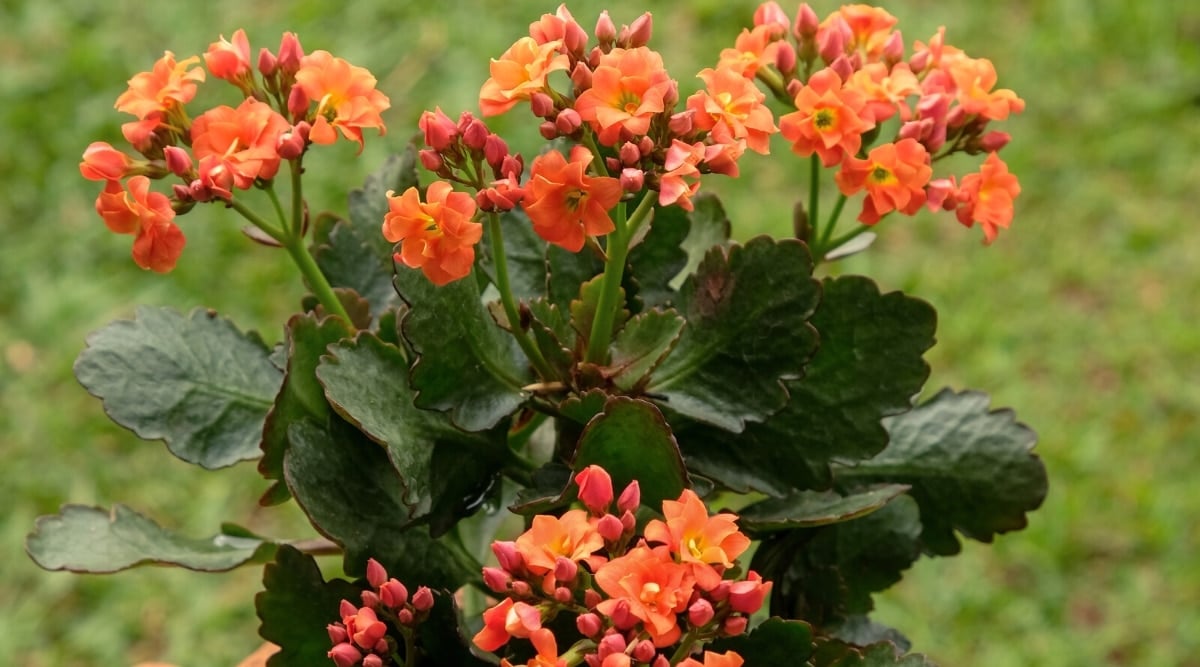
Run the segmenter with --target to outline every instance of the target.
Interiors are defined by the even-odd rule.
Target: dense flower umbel
[[[745,580],[726,579],[750,541],[736,529],[736,517],[729,514],[710,516],[696,493],[686,489],[677,501],[663,501],[664,521],[653,520],[639,537],[633,513],[641,499],[636,481],[621,493],[614,507],[611,477],[599,466],[589,466],[575,476],[578,494],[586,509],[571,509],[558,518],[544,515],[534,516],[532,528],[512,542],[497,542],[492,546],[500,567],[484,569],[484,581],[503,599],[483,613],[484,626],[473,639],[481,650],[497,651],[513,640],[531,640],[539,654],[530,665],[557,665],[569,654],[574,663],[581,658],[591,667],[619,665],[667,665],[683,640],[688,643],[683,653],[699,653],[706,642],[745,631],[748,617],[760,608],[772,586],[752,571]],[[552,655],[546,628],[559,614],[570,614],[583,638],[560,655]],[[740,656],[709,654],[698,665],[740,665]]]
[[[416,662],[401,653],[413,645],[412,640],[420,624],[427,620],[435,601],[431,589],[421,586],[410,596],[404,584],[389,576],[379,561],[370,558],[367,565],[367,581],[369,588],[361,593],[361,607],[342,599],[339,610],[341,622],[328,625],[326,630],[333,645],[327,654],[337,667],[381,667],[392,662],[392,657],[398,655],[411,665]]]

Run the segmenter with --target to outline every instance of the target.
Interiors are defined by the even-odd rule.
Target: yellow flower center
[[[699,559],[703,552],[703,547],[702,540],[696,537],[691,537],[686,541],[685,545],[689,553],[695,558]]]
[[[888,185],[895,184],[898,180],[890,169],[877,164],[872,167],[868,179],[871,183],[877,185]]]
[[[833,128],[836,124],[837,118],[837,112],[833,109],[827,108],[823,108],[816,111],[813,117],[813,125],[819,131],[825,131]]]

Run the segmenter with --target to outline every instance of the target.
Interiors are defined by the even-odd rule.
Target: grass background
[[[1016,138],[1004,155],[1024,186],[1013,228],[989,249],[945,215],[888,221],[876,248],[840,267],[930,300],[942,314],[930,385],[981,388],[1037,429],[1051,479],[1051,494],[1024,532],[1003,536],[993,545],[969,544],[958,558],[921,560],[900,585],[878,599],[879,619],[897,626],[941,664],[986,666],[1200,665],[1200,496],[1191,484],[1200,471],[1200,334],[1200,242],[1193,227],[1200,172],[1200,11],[1184,4],[1039,0],[961,4],[912,0],[888,3],[910,43],[947,24],[949,42],[996,62],[1002,86],[1016,89],[1029,104],[1026,113],[1005,124]],[[318,151],[311,162],[313,207],[341,209],[343,192],[404,143],[423,108],[472,109],[488,63],[552,5],[532,2],[412,3],[388,1],[260,3],[156,3],[116,0],[63,3],[1,0],[0,10],[0,371],[0,497],[7,498],[0,536],[0,665],[119,665],[154,659],[199,666],[233,664],[258,644],[250,596],[260,587],[257,569],[212,576],[150,567],[108,577],[41,572],[21,551],[35,516],[55,512],[61,503],[127,504],[188,535],[210,535],[225,518],[283,536],[306,528],[293,506],[259,511],[254,502],[265,487],[249,464],[212,474],[188,466],[106,421],[100,405],[75,384],[70,368],[87,332],[130,313],[137,303],[211,307],[274,341],[302,294],[286,257],[246,242],[223,211],[203,206],[181,220],[189,243],[179,267],[169,278],[141,272],[128,257],[129,238],[110,235],[91,209],[97,186],[78,177],[79,155],[91,140],[118,142],[121,116],[111,108],[125,81],[169,48],[181,56],[202,52],[217,35],[245,27],[254,45],[275,48],[282,30],[297,31],[307,49],[325,48],[373,71],[392,100],[387,138],[372,137],[358,160],[349,146]],[[647,8],[655,12],[655,41],[684,89],[749,20],[753,4],[705,0],[686,3],[576,2],[571,9],[588,26],[603,6],[625,23]],[[742,180],[705,183],[726,197],[739,236],[788,232],[790,203],[803,193],[800,164],[778,141],[773,158],[748,157]]]

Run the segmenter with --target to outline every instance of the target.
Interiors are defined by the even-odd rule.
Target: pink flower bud
[[[652,31],[652,15],[648,12],[646,12],[631,24],[629,29],[628,48],[635,48],[647,45],[651,37]]]
[[[602,600],[602,598],[598,592],[592,589],[587,589],[584,593],[584,606],[588,609],[594,609]]]
[[[486,586],[491,590],[498,593],[507,593],[511,579],[510,575],[501,568],[489,567],[483,568],[483,579]]]
[[[502,162],[499,170],[501,178],[512,179],[515,183],[519,182],[524,166],[523,159],[519,154],[515,155],[510,154]]]
[[[931,59],[931,53],[927,50],[922,50],[922,51],[915,53],[909,61],[909,68],[914,74],[918,74],[924,71],[929,64]]]
[[[490,133],[483,121],[478,119],[473,119],[462,132],[462,138],[464,145],[473,150],[478,151],[483,151]]]
[[[634,627],[640,621],[637,617],[633,615],[628,601],[624,599],[620,599],[610,615],[611,620],[616,628],[622,631],[628,630]],[[624,639],[621,643],[624,644]]]
[[[551,121],[545,121],[539,125],[539,132],[542,137],[548,140],[552,140],[558,137],[558,130],[556,124]]]
[[[798,79],[794,79],[789,81],[785,89],[788,96],[793,99],[797,96],[804,87],[804,83]]]
[[[829,64],[829,68],[833,70],[845,82],[854,74],[855,68],[851,61],[846,55],[842,54],[836,58]]]
[[[627,509],[620,518],[620,520],[625,531],[632,533],[636,527],[636,519],[632,512]]]
[[[82,176],[87,179],[96,181],[115,180],[123,179],[132,163],[129,157],[106,142],[94,142],[83,152],[83,162],[80,163],[79,168]]]
[[[748,624],[748,619],[743,616],[732,616],[727,618],[722,628],[722,635],[732,637],[740,635],[745,632]]]
[[[957,205],[956,199],[957,187],[954,177],[930,180],[926,190],[926,205],[931,211],[946,210],[953,210]]]
[[[340,603],[339,608],[339,615],[344,619],[356,616],[359,611],[357,607],[347,600],[343,599]]]
[[[715,602],[720,602],[725,600],[728,598],[731,584],[729,581],[721,581],[719,584],[708,592],[708,597]]]
[[[570,77],[574,87],[574,91],[577,95],[582,92],[592,88],[592,70],[587,64],[581,61],[576,64],[571,73]]]
[[[548,94],[541,92],[536,92],[530,98],[531,112],[539,118],[548,119],[555,113],[555,104],[552,98]]]
[[[621,167],[620,161],[614,157],[608,157],[604,160],[606,168],[610,173],[617,171],[622,168]]]
[[[384,663],[381,657],[377,654],[372,653],[363,658],[362,667],[382,667]]]
[[[622,165],[627,166],[634,166],[641,162],[642,154],[638,146],[630,142],[626,142],[619,147],[618,156]],[[610,483],[610,494],[611,492],[611,481]]]
[[[772,27],[771,35],[775,36],[780,36],[784,35],[790,26],[790,21],[783,9],[774,1],[764,2],[754,11],[753,21],[755,26],[767,25]]]
[[[372,650],[378,654],[385,654],[389,652],[390,648],[386,639],[387,638],[382,638],[377,641]]]
[[[414,618],[414,616],[411,610],[407,608],[402,608],[397,614],[397,619],[401,625],[412,625]]]
[[[845,54],[847,42],[847,34],[849,30],[844,21],[836,21],[818,36],[818,51],[822,59],[828,64]],[[839,28],[846,28],[844,32]]]
[[[670,663],[668,658],[665,655],[659,654],[654,660],[650,667],[670,667]]]
[[[985,152],[995,152],[1000,150],[1008,144],[1011,139],[1011,135],[1005,132],[999,131],[991,131],[986,134],[980,139],[979,144],[980,148]]]
[[[955,106],[949,110],[946,116],[946,127],[960,127],[965,124],[966,118],[966,114],[962,106]]]
[[[424,168],[432,172],[440,172],[445,166],[444,160],[440,153],[433,149],[423,149],[417,152],[419,160]]]
[[[296,159],[302,156],[306,145],[305,139],[298,132],[292,131],[285,131],[279,135],[276,144],[276,151],[280,158],[287,160],[291,160]]]
[[[303,119],[307,117],[310,101],[304,91],[300,86],[293,86],[289,94],[287,104],[289,113],[291,114],[293,119]]]
[[[561,586],[554,589],[553,597],[556,601],[562,604],[569,604],[573,599],[573,593],[569,588]]]
[[[746,580],[735,582],[730,586],[729,602],[731,607],[734,611],[746,614],[754,614],[762,605],[766,596],[772,588],[773,582],[764,582],[760,574],[754,571],[750,571]]]
[[[568,108],[560,111],[554,121],[557,131],[564,136],[569,136],[575,133],[581,126],[583,122],[579,113],[574,108]]]
[[[793,33],[797,40],[810,39],[816,36],[819,28],[819,20],[815,12],[806,1],[799,6],[797,17],[793,27]]]
[[[649,640],[642,640],[635,645],[631,656],[638,662],[643,663],[647,663],[652,660],[656,653],[655,647],[653,642]]]
[[[708,600],[701,598],[688,607],[688,622],[694,627],[700,627],[705,625],[711,621],[715,614],[714,608]]]
[[[624,653],[627,647],[627,642],[624,636],[618,633],[607,634],[598,644],[597,652],[602,658],[613,654]]]
[[[373,558],[369,558],[366,567],[366,575],[368,583],[374,588],[379,589],[388,579],[387,572],[381,564]]]
[[[775,64],[776,68],[785,76],[790,75],[796,71],[797,63],[797,53],[791,43],[786,41],[781,41],[776,53]]]
[[[602,629],[602,620],[596,613],[585,613],[576,617],[576,626],[579,632],[586,637],[592,638],[599,634]]]
[[[666,108],[672,108],[679,100],[678,82],[670,79],[667,83],[667,89],[664,93],[663,98],[663,103]]]
[[[342,643],[335,646],[327,653],[327,657],[331,658],[337,667],[353,667],[359,664],[363,657],[360,651],[350,644],[346,643]]]
[[[594,31],[595,36],[602,45],[610,44],[617,38],[617,29],[607,10],[603,10],[599,16]]]
[[[567,583],[574,581],[578,573],[578,565],[572,560],[562,556],[558,556],[555,561],[554,574],[556,580],[560,582]]]
[[[327,632],[332,644],[337,644],[345,642],[348,640],[348,635],[344,626],[339,623],[327,625]]]
[[[589,465],[575,476],[574,481],[579,486],[578,497],[590,511],[597,516],[605,513],[613,498],[612,480],[608,473],[601,467],[596,465]],[[625,144],[628,146],[636,152],[636,148],[629,144]]]
[[[386,607],[394,609],[404,606],[408,598],[408,592],[405,586],[399,581],[395,579],[390,579],[380,586],[380,596],[381,600]]]
[[[528,582],[518,580],[514,580],[511,587],[513,597],[518,598],[529,598],[532,594],[532,588]]]
[[[639,192],[644,188],[645,178],[645,173],[643,170],[634,168],[626,168],[621,171],[619,180],[623,190],[629,193],[635,193]]]
[[[189,202],[193,201],[191,189],[186,185],[176,183],[172,185],[172,189],[175,200],[176,199],[180,202]]]
[[[278,66],[281,70],[290,75],[299,70],[304,53],[300,43],[296,35],[291,32],[285,32],[282,36],[280,46],[278,52]]]
[[[498,135],[492,134],[488,136],[484,146],[484,155],[487,162],[494,170],[498,170],[506,157],[508,156],[508,147],[505,141]]]
[[[433,112],[427,110],[422,113],[418,124],[423,133],[426,146],[435,151],[442,152],[450,148],[459,134],[458,126],[442,112],[440,108],[436,108]]]
[[[376,592],[368,590],[361,591],[361,598],[363,606],[372,609],[378,609],[380,602],[379,596]]]
[[[903,59],[904,47],[904,43],[901,31],[897,30],[890,35],[883,49],[883,56],[884,62],[890,66],[899,62]]]
[[[668,128],[673,135],[680,137],[684,137],[690,135],[694,129],[694,110],[689,109],[673,114],[668,121]]]
[[[419,612],[428,611],[434,604],[434,598],[431,590],[425,586],[420,586],[413,595],[411,602],[413,607]]]
[[[278,61],[274,54],[268,49],[264,47],[260,49],[257,63],[257,67],[260,73],[266,78],[272,77],[278,69]]]
[[[170,172],[180,177],[185,178],[191,174],[193,169],[193,164],[192,159],[188,152],[184,149],[176,146],[167,146],[163,148],[165,161],[167,167]]]
[[[494,541],[491,546],[493,553],[496,557],[501,568],[510,573],[516,575],[522,573],[525,569],[523,557],[517,549],[515,543],[511,541]]]

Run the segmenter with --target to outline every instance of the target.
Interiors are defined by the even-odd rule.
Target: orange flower
[[[704,159],[706,151],[703,143],[688,144],[675,139],[665,155],[664,172],[660,178],[659,191],[659,206],[667,206],[677,203],[683,209],[689,211],[694,209],[691,198],[698,191],[700,172],[698,166]]]
[[[185,245],[185,239],[181,231],[173,222],[175,214],[166,195],[150,191],[150,181],[146,176],[138,175],[129,179],[127,193],[118,181],[109,180],[96,202],[96,209],[111,231],[123,234],[136,234],[132,252],[134,261],[142,268],[164,273],[173,269]]]
[[[677,615],[685,610],[695,587],[688,567],[674,561],[666,547],[650,548],[643,543],[632,549],[625,555],[612,560],[597,569],[595,576],[596,583],[610,598],[599,603],[596,608],[602,614],[611,615],[621,601],[626,601],[632,615],[642,621],[655,646],[662,647],[675,643],[682,634],[677,622]]]
[[[129,157],[106,142],[92,142],[83,154],[83,161],[79,166],[81,174],[86,179],[97,181],[107,180],[112,181],[122,179],[127,175],[132,163]]]
[[[781,44],[777,41],[778,31],[774,25],[764,24],[751,29],[743,29],[737,38],[734,47],[724,49],[720,52],[717,69],[729,69],[748,79],[754,79],[759,68],[774,64]]]
[[[949,72],[955,83],[957,98],[964,112],[969,115],[977,115],[990,120],[1004,120],[1012,113],[1019,113],[1024,110],[1024,102],[1010,89],[992,90],[997,82],[997,74],[993,64],[987,59],[962,58],[948,65]]]
[[[702,590],[711,590],[720,583],[724,568],[732,567],[735,559],[749,547],[750,540],[737,529],[735,516],[731,514],[717,514],[710,517],[703,501],[692,490],[684,490],[678,501],[663,501],[663,513],[666,521],[652,520],[647,524],[644,534],[647,541],[665,544],[681,562],[690,566],[697,583]],[[720,571],[714,565],[722,566]]]
[[[215,107],[196,118],[191,128],[193,152],[197,160],[202,161],[211,156],[219,158],[234,177],[234,185],[241,189],[249,189],[257,178],[269,180],[275,176],[281,161],[276,149],[279,136],[292,128],[287,120],[268,105],[253,98],[246,98],[236,109],[226,106]]]
[[[545,89],[547,77],[551,72],[568,69],[568,56],[560,52],[562,45],[561,39],[539,44],[533,37],[522,37],[515,43],[498,59],[492,59],[489,69],[491,77],[484,83],[480,93],[480,105],[483,116],[491,116],[505,113],[518,103]]]
[[[163,57],[156,62],[151,71],[139,73],[128,81],[129,89],[118,97],[114,107],[120,111],[132,114],[141,120],[159,112],[168,112],[192,100],[196,93],[197,83],[205,80],[204,71],[198,67],[188,68],[199,62],[199,57],[193,56],[177,63],[172,52],[166,51]]]
[[[240,86],[244,86],[252,76],[250,46],[244,30],[238,29],[233,35],[232,42],[226,40],[222,35],[218,42],[211,43],[204,57],[205,63],[212,75]]]
[[[420,268],[431,282],[439,286],[470,275],[474,260],[474,245],[480,241],[482,234],[482,224],[471,221],[476,211],[476,203],[469,194],[454,192],[450,183],[438,181],[430,185],[426,193],[426,202],[422,204],[417,188],[411,187],[400,196],[388,191],[389,210],[383,221],[383,235],[390,243],[402,242],[401,249],[395,258],[411,268]]]
[[[544,628],[536,631],[530,636],[530,641],[538,653],[523,665],[527,667],[566,667],[566,660],[559,658],[556,639],[552,631]],[[512,663],[506,658],[501,660],[501,667],[513,667]]]
[[[848,157],[834,178],[843,195],[852,195],[865,188],[868,194],[858,220],[866,224],[875,224],[884,214],[897,210],[910,215],[916,212],[925,202],[925,186],[929,181],[932,173],[928,151],[914,139],[908,138],[895,143],[884,144],[872,150],[865,160]]]
[[[808,82],[796,95],[794,101],[796,111],[780,117],[781,134],[792,143],[792,150],[801,157],[817,152],[826,167],[837,165],[847,156],[854,156],[861,147],[861,135],[875,126],[865,111],[866,97],[856,88],[844,87],[840,76],[832,68],[826,68],[812,75]]]
[[[510,598],[505,598],[497,604],[483,612],[484,627],[474,635],[472,642],[484,651],[494,651],[507,643],[511,637],[506,628],[508,615],[514,605],[514,601]]]
[[[575,562],[584,561],[597,568],[605,559],[601,556],[592,555],[604,547],[604,539],[589,521],[587,512],[583,510],[571,510],[558,517],[547,515],[538,515],[533,518],[531,528],[515,540],[515,547],[522,556],[529,571],[535,575],[543,576],[543,587],[546,592],[554,591],[555,577],[554,571],[557,559],[561,557]]]
[[[908,96],[921,93],[921,85],[906,63],[898,63],[889,71],[884,63],[870,63],[852,74],[845,86],[862,92],[866,100],[865,117],[875,124],[879,124],[899,111],[901,120],[908,121],[913,113],[905,101]]]
[[[704,660],[702,663],[690,657],[678,663],[678,667],[741,667],[745,660],[738,654],[732,651],[729,651],[723,654],[717,654],[711,651],[706,651],[703,655]]]
[[[980,222],[985,235],[985,242],[989,244],[997,237],[1000,228],[1006,229],[1010,226],[1013,215],[1013,204],[1021,189],[1017,177],[1009,172],[1006,164],[993,151],[983,164],[979,173],[967,174],[956,194],[960,204],[956,212],[958,220],[967,227],[972,227],[974,222]]]
[[[538,235],[548,242],[577,253],[583,246],[586,236],[605,235],[615,229],[608,213],[619,201],[623,193],[619,180],[611,177],[589,177],[586,172],[593,160],[592,153],[582,146],[574,146],[569,161],[560,153],[552,150],[536,158],[531,167],[530,178],[526,186],[523,206]]]
[[[352,65],[343,59],[334,57],[327,51],[319,50],[302,57],[300,67],[295,76],[297,84],[308,100],[317,100],[318,104],[310,135],[311,141],[318,144],[332,144],[336,139],[334,128],[339,129],[344,137],[359,144],[360,153],[364,145],[362,128],[376,128],[381,136],[386,132],[380,113],[391,106],[388,97],[375,88],[376,78],[365,68]]]
[[[898,19],[882,8],[863,4],[843,6],[824,21],[821,26],[822,30],[828,28],[840,18],[849,28],[848,52],[856,51],[862,54],[865,63],[880,61],[885,46]]]
[[[771,112],[763,103],[765,96],[753,83],[731,68],[704,69],[697,75],[706,83],[706,90],[695,94],[687,99],[687,108],[694,111],[694,128],[703,131],[710,131],[714,141],[718,143],[730,143],[736,139],[745,139],[747,147],[762,154],[769,153],[769,136],[778,131],[774,124]]]
[[[616,48],[601,57],[592,75],[592,87],[582,93],[576,101],[575,108],[583,120],[589,122],[597,132],[599,141],[604,145],[613,146],[629,138],[646,134],[653,118],[667,109],[667,98],[676,94],[675,84],[666,71],[660,54],[644,46],[628,49]]]

